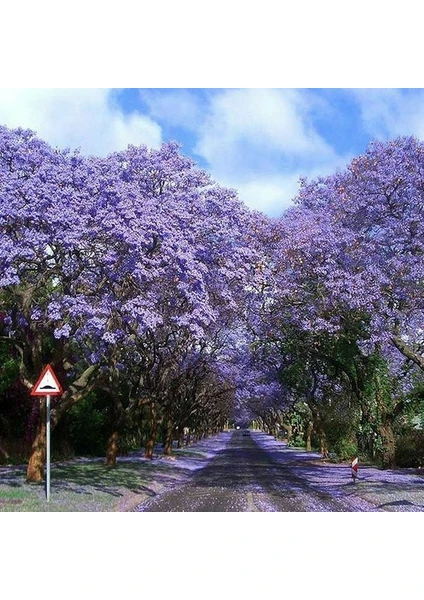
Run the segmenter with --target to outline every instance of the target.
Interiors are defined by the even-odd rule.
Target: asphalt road
[[[148,501],[137,508],[139,512],[277,512],[315,512],[319,511],[344,512],[351,510],[339,499],[335,499],[325,492],[313,488],[303,479],[297,475],[289,465],[285,466],[283,462],[276,463],[264,448],[258,445],[250,433],[239,430],[234,432],[226,448],[222,450],[202,469],[198,471],[184,484]]]

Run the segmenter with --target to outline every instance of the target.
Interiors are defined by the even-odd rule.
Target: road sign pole
[[[63,392],[62,388],[51,366],[48,363],[45,367],[31,391],[32,396],[46,396],[46,493],[47,501],[50,501],[50,406],[51,396],[57,396],[62,394]]]
[[[50,499],[50,402],[51,398],[49,394],[46,397],[46,494],[48,503]]]

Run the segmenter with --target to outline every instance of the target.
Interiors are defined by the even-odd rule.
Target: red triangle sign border
[[[47,364],[43,371],[30,392],[32,396],[48,396],[61,395],[63,392],[62,388],[50,364]],[[52,378],[55,385],[55,387],[48,386],[44,387],[40,386],[47,375],[47,378]]]

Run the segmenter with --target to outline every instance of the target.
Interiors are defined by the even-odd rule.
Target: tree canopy
[[[361,435],[368,422],[388,443],[388,428],[416,397],[423,378],[424,318],[424,144],[413,137],[374,143],[341,172],[311,181],[303,180],[293,207],[276,220],[247,209],[234,191],[222,187],[170,142],[155,150],[133,146],[102,159],[51,147],[30,130],[0,128],[0,319],[1,355],[20,384],[30,389],[45,363],[52,363],[65,390],[53,409],[52,424],[54,428],[71,408],[97,390],[107,395],[116,436],[148,410],[152,440],[160,423],[171,441],[176,432],[218,430],[227,420],[269,419],[287,428],[295,406],[302,401],[308,409],[301,414],[320,437],[323,452],[331,435],[331,421],[341,427],[342,414],[349,414],[349,436]],[[29,466],[29,478],[40,479],[42,452],[35,457],[43,431],[39,428]]]

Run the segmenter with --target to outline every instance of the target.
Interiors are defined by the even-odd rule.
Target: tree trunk
[[[311,437],[313,429],[313,423],[312,421],[308,421],[306,430],[305,434],[306,440],[306,451],[311,451],[312,449],[311,441]]]
[[[119,444],[119,434],[117,430],[113,431],[108,440],[107,448],[106,461],[106,467],[116,467],[116,462]]]
[[[326,434],[321,428],[319,433],[320,445],[320,452],[322,456],[322,457],[327,458],[329,454],[328,448]]]
[[[288,447],[290,444],[290,443],[292,435],[292,425],[289,423],[283,423],[282,425],[287,432],[286,442]]]
[[[381,457],[382,463],[383,468],[391,468],[395,466],[395,438],[392,427],[391,423],[386,421],[380,427],[380,432],[382,444],[382,453]]]
[[[184,428],[180,427],[178,430],[178,434],[177,447],[178,449],[182,448],[182,447],[184,443]]]
[[[150,405],[150,426],[149,437],[145,449],[145,457],[151,459],[152,459],[157,435],[158,424],[158,420],[156,406],[153,401]]]
[[[314,427],[319,439],[320,448],[320,452],[323,458],[327,458],[329,453],[328,451],[327,438],[324,430],[322,426],[321,418],[322,417],[318,416],[318,420],[315,423],[315,427]]]
[[[46,459],[46,399],[43,397],[40,401],[40,407],[39,422],[38,422],[36,435],[32,445],[32,450],[27,469],[26,479],[28,482],[41,483],[44,477],[44,466]]]
[[[167,419],[166,431],[165,440],[164,451],[164,455],[169,456],[172,454],[173,435],[174,429],[173,423],[171,419]]]

